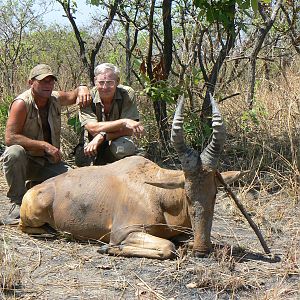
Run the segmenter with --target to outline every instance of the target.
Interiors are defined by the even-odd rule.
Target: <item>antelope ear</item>
[[[222,177],[226,184],[230,184],[236,181],[242,177],[250,172],[249,170],[245,171],[231,171],[223,172],[221,173]],[[216,176],[217,186],[220,186],[221,184],[217,177]]]
[[[184,178],[181,174],[180,176],[169,176],[166,178],[162,178],[158,180],[150,182],[151,181],[146,181],[145,184],[148,184],[159,188],[168,189],[173,189],[184,188],[185,180],[184,182]]]

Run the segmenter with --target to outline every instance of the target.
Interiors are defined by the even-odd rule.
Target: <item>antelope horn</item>
[[[175,149],[179,156],[180,157],[184,155],[188,148],[187,147],[184,140],[183,131],[183,123],[184,119],[183,115],[184,101],[184,95],[182,95],[179,100],[178,103],[174,117],[172,125],[171,136],[171,142],[172,142]]]
[[[212,126],[213,130],[212,134],[212,138],[210,142],[206,148],[202,152],[200,156],[201,158],[202,164],[207,166],[213,169],[216,169],[223,146],[225,141],[226,135],[226,130],[222,120],[222,118],[217,105],[210,92],[209,95],[212,108]]]
[[[183,119],[184,121],[183,113],[184,99],[184,95],[182,95],[179,100],[173,121],[171,135],[171,140],[174,146],[174,147],[177,152],[182,165],[182,169],[189,172],[197,170],[197,166],[199,162],[199,153],[195,150],[186,146],[184,139],[183,128]]]

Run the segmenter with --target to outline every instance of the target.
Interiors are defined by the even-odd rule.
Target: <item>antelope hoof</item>
[[[194,257],[200,258],[204,258],[208,257],[211,252],[211,250],[193,250],[192,253]]]

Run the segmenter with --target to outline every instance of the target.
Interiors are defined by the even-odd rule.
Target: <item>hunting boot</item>
[[[13,203],[11,208],[9,212],[7,217],[1,222],[4,225],[17,225],[19,223],[20,219],[20,208],[21,204],[19,203]]]

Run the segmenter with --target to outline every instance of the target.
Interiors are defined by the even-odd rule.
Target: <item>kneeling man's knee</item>
[[[110,149],[112,153],[117,159],[121,159],[127,156],[130,156],[135,154],[136,152],[136,147],[134,143],[130,137],[121,137],[117,139],[112,141],[110,147]]]
[[[3,160],[4,164],[8,162],[9,162],[13,163],[18,162],[22,159],[26,158],[26,152],[24,148],[22,146],[18,145],[12,145],[7,148],[3,154]]]

